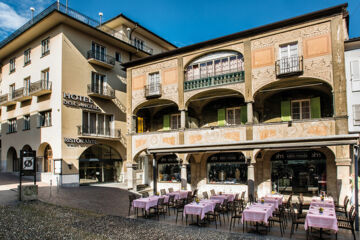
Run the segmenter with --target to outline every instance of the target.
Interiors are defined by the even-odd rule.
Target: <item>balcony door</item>
[[[298,44],[296,43],[291,43],[289,44],[282,45],[279,47],[280,67],[280,73],[282,74],[284,73],[295,72],[299,70],[299,66],[298,49]]]
[[[149,83],[149,94],[153,95],[154,94],[159,94],[160,88],[160,73],[158,72],[154,73],[149,74],[148,85]]]
[[[92,92],[100,94],[104,94],[104,87],[106,82],[106,78],[105,75],[103,75],[93,72],[92,75]]]
[[[106,60],[106,48],[100,45],[93,42],[92,45],[92,51],[95,57],[95,59],[105,62]]]

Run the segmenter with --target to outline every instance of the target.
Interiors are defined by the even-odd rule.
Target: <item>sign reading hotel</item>
[[[100,111],[101,111],[99,107],[94,104],[93,100],[92,100],[88,97],[77,95],[76,94],[64,93],[63,98],[63,104],[70,107],[81,108],[89,110]]]

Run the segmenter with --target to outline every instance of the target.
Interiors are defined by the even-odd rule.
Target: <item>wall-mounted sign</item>
[[[62,172],[62,160],[60,159],[54,159],[54,174],[61,174]]]
[[[63,98],[63,104],[70,107],[80,108],[89,109],[87,110],[101,111],[101,110],[98,106],[94,104],[93,100],[92,100],[88,97],[77,95],[76,94],[64,93]]]
[[[92,139],[82,138],[64,138],[64,142],[67,144],[97,144],[96,140]]]

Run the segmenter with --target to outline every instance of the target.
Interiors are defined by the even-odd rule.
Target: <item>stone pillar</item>
[[[153,193],[156,194],[157,192],[157,169],[156,154],[153,154]]]
[[[185,129],[186,125],[186,111],[185,110],[181,110],[181,129]]]
[[[349,158],[336,158],[337,176],[337,183],[338,201],[340,205],[342,205],[344,200],[345,196],[347,196],[351,197],[352,192],[351,191],[350,177],[351,159]],[[332,176],[327,176],[328,178]]]
[[[253,102],[247,102],[247,123],[253,123]]]
[[[136,188],[135,180],[136,182],[135,172],[133,168],[133,164],[131,163],[126,163],[127,173],[127,185],[128,189],[132,189],[137,190],[133,188]]]
[[[248,166],[248,185],[247,183],[248,187],[248,195],[249,197],[251,193],[254,197],[255,191],[255,162],[250,162],[250,164]]]
[[[144,156],[143,169],[143,184],[148,184],[149,182],[149,156],[147,155]]]
[[[187,164],[182,164],[181,167],[181,189],[185,189],[186,191],[187,187]]]

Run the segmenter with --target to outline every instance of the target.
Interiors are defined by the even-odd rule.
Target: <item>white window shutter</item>
[[[360,64],[359,60],[354,60],[350,62],[351,74],[351,79],[352,81],[356,80],[360,80]]]
[[[353,115],[354,125],[360,125],[360,104],[357,104],[353,105]]]

